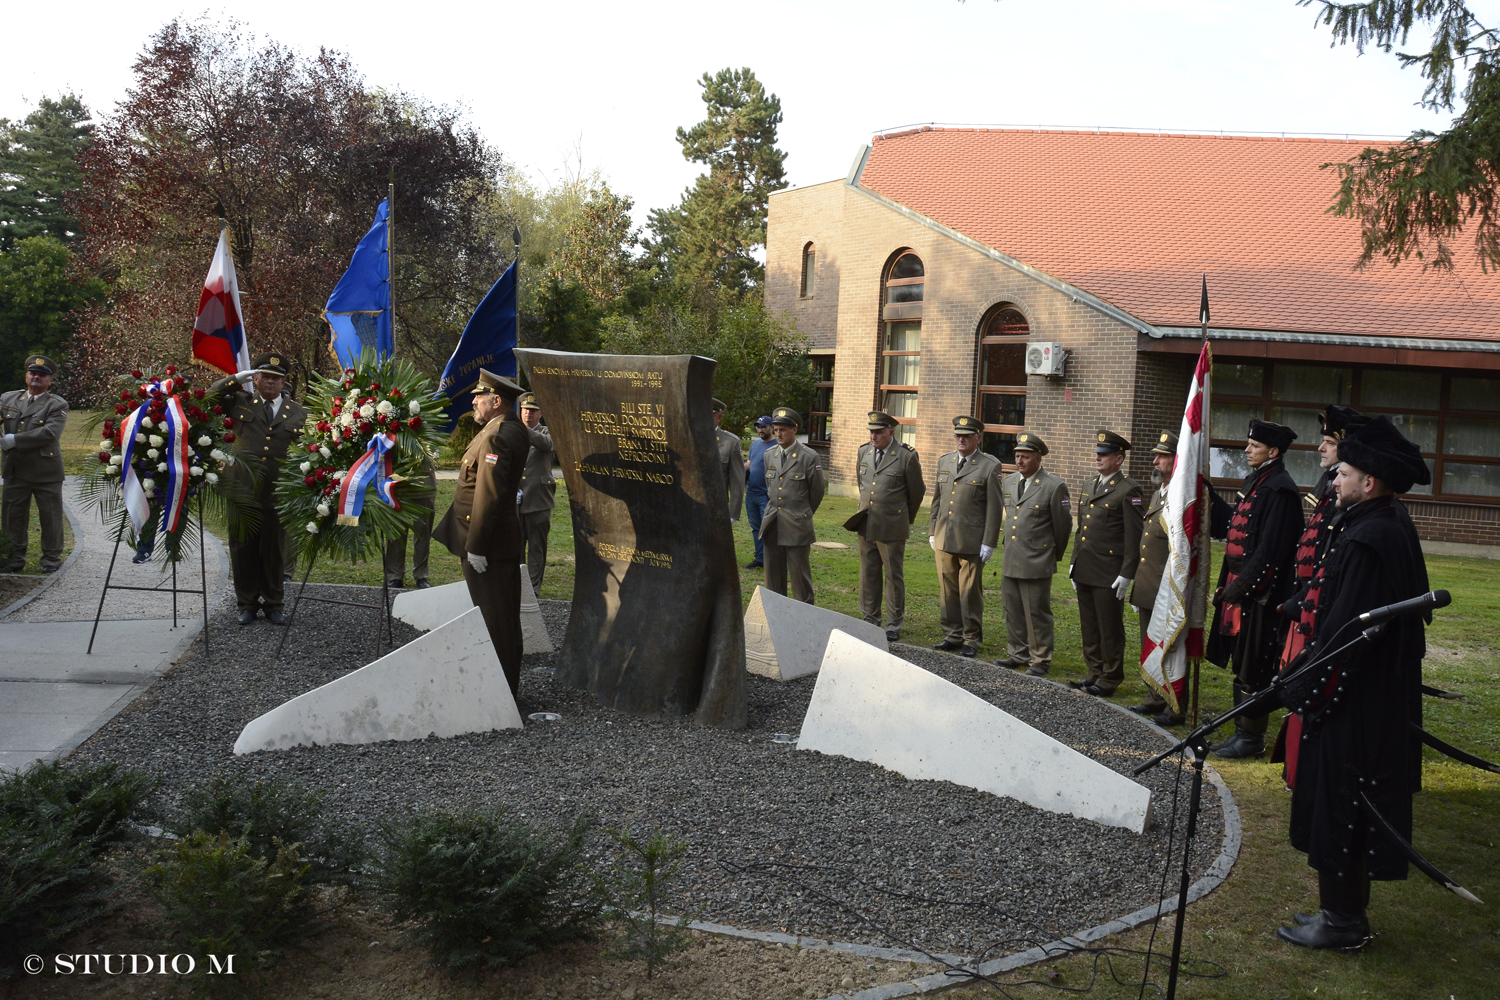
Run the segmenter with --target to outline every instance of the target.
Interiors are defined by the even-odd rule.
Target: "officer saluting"
[[[1175,465],[1178,436],[1164,429],[1152,451],[1153,466],[1162,486],[1151,495],[1144,520],[1138,564],[1130,594],[1130,603],[1139,616],[1142,640],[1144,644],[1170,551],[1170,541],[1165,518],[1167,493]],[[1155,723],[1162,726],[1182,724],[1186,719],[1182,713],[1170,714],[1163,695],[1152,689],[1142,703],[1131,707],[1132,711],[1152,717]]]
[[[268,351],[253,358],[252,368],[216,382],[207,393],[207,401],[223,405],[225,416],[234,418],[234,462],[226,473],[246,497],[253,492],[260,511],[260,524],[254,537],[243,538],[238,526],[231,522],[229,547],[240,625],[252,624],[260,610],[272,624],[283,624],[284,585],[286,570],[284,534],[275,504],[274,489],[290,445],[300,436],[308,416],[306,408],[282,393],[290,367],[284,355]]]
[[[1098,696],[1111,696],[1124,680],[1123,662],[1125,642],[1123,622],[1124,597],[1137,568],[1142,524],[1142,490],[1138,483],[1120,472],[1130,441],[1105,429],[1096,435],[1095,460],[1097,476],[1079,498],[1079,531],[1069,572],[1078,600],[1083,654],[1088,673],[1085,681],[1068,681],[1070,686]]]
[[[765,587],[778,594],[787,595],[789,574],[792,593],[795,599],[814,604],[810,560],[810,547],[815,538],[813,516],[824,496],[825,484],[820,460],[815,451],[795,439],[801,416],[790,407],[777,407],[772,414],[772,423],[778,444],[765,452],[765,474],[768,498],[761,529],[765,556]]]
[[[740,437],[720,427],[726,404],[715,397],[712,401],[713,418],[715,426],[716,444],[721,470],[728,493],[729,512],[731,521],[737,521],[743,508],[746,483],[746,470]]]
[[[918,455],[908,444],[894,442],[894,431],[900,421],[888,414],[874,410],[867,415],[871,440],[859,447],[856,459],[860,509],[846,525],[859,532],[860,572],[860,606],[865,622],[880,625],[883,583],[886,594],[885,628],[888,641],[897,641],[904,622],[904,549],[926,491]]]
[[[548,428],[541,423],[542,412],[534,394],[529,392],[519,397],[517,405],[530,441],[530,446],[521,483],[518,500],[525,545],[525,560],[534,593],[540,590],[546,563],[547,547],[556,488],[552,471],[555,449]]]
[[[523,647],[520,617],[521,588],[519,570],[524,546],[516,498],[531,445],[526,427],[513,408],[523,389],[512,381],[482,369],[472,397],[475,420],[483,425],[464,453],[453,503],[432,535],[462,561],[463,575],[474,605],[480,609],[513,695],[518,692]]]
[[[929,524],[929,543],[935,553],[940,585],[940,623],[946,638],[932,648],[958,652],[961,656],[973,658],[983,641],[983,607],[982,566],[993,554],[1004,517],[999,483],[1000,463],[992,456],[979,450],[979,433],[983,425],[977,418],[965,415],[953,418],[956,450],[939,458]]]
[[[1054,620],[1050,602],[1052,579],[1067,547],[1072,528],[1069,494],[1064,481],[1041,468],[1041,460],[1050,450],[1039,436],[1029,431],[1018,434],[1014,450],[1017,473],[1004,479],[1001,486],[1004,509],[1002,572],[1002,593],[1008,639],[1008,657],[996,665],[1025,670],[1034,677],[1048,673],[1054,645]]]
[[[3,453],[3,531],[13,544],[12,560],[4,571],[18,572],[24,567],[28,541],[31,499],[35,496],[41,529],[41,571],[51,574],[61,567],[64,543],[62,490],[64,468],[59,442],[70,409],[67,401],[49,391],[57,366],[45,356],[33,355],[26,359],[26,388],[0,394],[0,449]]]

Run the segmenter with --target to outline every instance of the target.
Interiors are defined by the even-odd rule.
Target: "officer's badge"
[[[1029,440],[1029,435],[1023,432],[1018,439],[1021,442],[1025,442]]]
[[[878,411],[870,411],[867,418],[870,422],[874,422],[883,415]]]
[[[269,364],[274,366],[278,366],[282,363],[279,357],[272,355],[269,360]]]
[[[1097,440],[1101,443],[1103,443],[1107,440],[1107,436],[1105,432],[1099,432]]]
[[[1160,443],[1166,443],[1169,439],[1169,433],[1163,432],[1160,437]]]

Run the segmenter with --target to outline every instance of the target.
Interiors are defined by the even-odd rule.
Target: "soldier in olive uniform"
[[[530,440],[530,448],[520,486],[519,507],[525,543],[525,560],[534,593],[540,590],[545,568],[552,513],[555,505],[556,484],[553,475],[554,446],[548,428],[541,423],[542,412],[534,394],[529,392],[519,397],[518,406]]]
[[[1148,504],[1142,530],[1138,564],[1129,600],[1140,619],[1141,638],[1143,645],[1170,552],[1170,541],[1165,519],[1167,494],[1175,464],[1178,436],[1164,429],[1152,450],[1155,477],[1160,479],[1161,487],[1152,494]],[[1133,712],[1152,717],[1157,725],[1181,725],[1186,719],[1182,713],[1170,714],[1166,700],[1153,688],[1142,703],[1130,707]]]
[[[865,622],[879,625],[884,588],[885,592],[885,628],[888,641],[897,641],[904,622],[904,552],[911,528],[926,492],[918,454],[907,444],[894,442],[894,430],[900,422],[888,414],[874,410],[867,415],[871,441],[860,446],[856,459],[860,509],[847,525],[859,533],[860,571],[860,606]]]
[[[793,597],[809,604],[814,604],[810,559],[810,547],[815,538],[813,516],[824,497],[825,483],[820,458],[814,450],[795,439],[801,416],[790,407],[777,407],[772,414],[772,422],[778,444],[765,452],[767,503],[761,528],[765,557],[765,587],[778,594],[787,595],[789,575]]]
[[[283,624],[285,556],[284,537],[273,494],[287,451],[303,430],[308,414],[302,405],[281,393],[289,370],[285,356],[269,351],[253,359],[253,368],[218,381],[209,391],[207,400],[222,405],[226,417],[233,417],[233,453],[237,460],[225,475],[248,497],[252,492],[260,509],[260,525],[254,537],[236,538],[241,532],[231,523],[229,545],[240,625],[252,624],[261,609],[272,624]]]
[[[1004,512],[1002,571],[1002,596],[1007,630],[1008,658],[997,665],[1026,671],[1034,677],[1048,673],[1054,646],[1054,621],[1051,605],[1052,579],[1065,552],[1072,529],[1069,493],[1063,480],[1041,469],[1041,458],[1049,453],[1046,443],[1032,431],[1019,434],[1014,448],[1017,473],[1005,478],[1001,484]]]
[[[958,651],[961,656],[973,658],[983,642],[983,604],[982,567],[994,553],[1003,519],[1003,504],[1000,489],[1000,464],[994,457],[979,450],[981,420],[965,415],[953,418],[956,450],[939,458],[929,523],[929,543],[935,554],[940,583],[940,622],[945,638],[933,648]]]
[[[731,521],[737,521],[743,507],[746,484],[746,464],[742,449],[741,439],[736,435],[719,427],[726,404],[715,397],[712,401],[714,423],[716,430],[716,445],[722,473],[728,493],[729,510]]]
[[[41,531],[41,570],[49,574],[61,567],[64,543],[62,489],[65,472],[59,442],[70,409],[67,401],[49,391],[57,366],[45,356],[33,355],[26,359],[25,388],[0,394],[0,450],[3,454],[3,498],[0,502],[0,524],[13,545],[8,573],[23,570],[28,543],[31,500],[36,500]]]
[[[1125,643],[1123,620],[1124,597],[1138,566],[1143,500],[1140,485],[1119,471],[1130,445],[1125,438],[1103,429],[1097,433],[1095,460],[1097,475],[1079,497],[1079,529],[1070,568],[1070,578],[1077,593],[1084,658],[1088,673],[1085,681],[1069,681],[1070,686],[1098,696],[1111,696],[1124,680],[1123,662]]]
[[[524,544],[516,498],[532,444],[525,426],[513,407],[522,387],[507,379],[482,369],[472,397],[475,420],[482,426],[464,453],[453,503],[432,535],[462,561],[462,571],[473,603],[480,610],[513,695],[518,693],[523,646],[520,615],[521,589],[520,568]]]

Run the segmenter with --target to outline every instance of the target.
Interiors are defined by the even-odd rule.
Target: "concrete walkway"
[[[147,688],[188,649],[203,627],[201,596],[179,593],[177,625],[173,628],[171,578],[160,558],[139,566],[130,561],[134,551],[122,543],[110,583],[164,589],[160,592],[109,590],[91,653],[86,652],[115,545],[95,510],[85,509],[79,497],[77,477],[69,477],[63,496],[74,535],[74,549],[57,580],[30,601],[0,620],[0,768],[20,769],[34,760],[59,758],[85,740]],[[223,545],[211,535],[204,535],[210,611],[228,592],[228,559]],[[193,557],[178,567],[178,586],[196,589],[201,585],[198,559]]]

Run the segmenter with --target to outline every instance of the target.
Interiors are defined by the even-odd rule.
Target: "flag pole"
[[[1211,543],[1208,536],[1210,526],[1209,495],[1205,487],[1199,503],[1199,543],[1202,547],[1199,558],[1200,571],[1198,596],[1203,610],[1201,620],[1207,623],[1207,594],[1210,569]],[[1199,720],[1200,656],[1192,659],[1190,727],[1197,728]],[[1202,276],[1200,308],[1201,350],[1208,347],[1208,324],[1210,316],[1205,271]],[[1203,408],[1204,442],[1211,442],[1211,391],[1212,377],[1210,368],[1207,384],[1210,388],[1209,406]],[[1202,449],[1202,464],[1198,472],[1202,483],[1207,484],[1210,470],[1210,446]]]
[[[512,236],[515,249],[515,265],[516,271],[515,294],[516,309],[515,324],[515,345],[520,346],[520,275],[522,235],[518,225],[514,225]],[[517,368],[517,376],[519,379],[519,368]]]
[[[388,280],[392,354],[394,354],[396,321],[396,287],[394,281],[394,228],[395,206],[394,163],[389,167],[388,178],[387,254],[388,264]]]

